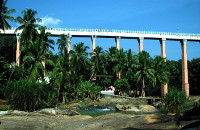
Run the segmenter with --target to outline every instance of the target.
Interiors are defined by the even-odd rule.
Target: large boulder
[[[1,111],[0,110],[0,115],[12,115],[21,116],[40,115],[48,114],[51,115],[67,115],[69,116],[80,115],[78,112],[71,110],[63,108],[44,108],[46,109],[37,110],[39,111],[29,112],[15,110]]]
[[[8,110],[6,111],[0,111],[0,115],[10,115],[23,116],[29,115],[31,113],[28,112],[16,110]]]
[[[71,110],[63,108],[44,108],[46,109],[42,109],[38,111],[34,111],[37,113],[45,114],[60,115],[68,115],[69,116],[80,115],[78,112]]]
[[[153,106],[151,105],[136,105],[128,104],[126,105],[116,105],[116,110],[119,111],[135,112],[144,113],[150,113],[159,112],[159,110]]]

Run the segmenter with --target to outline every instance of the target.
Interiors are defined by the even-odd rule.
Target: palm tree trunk
[[[142,92],[141,96],[144,97],[145,97],[145,80],[143,76],[142,83]]]
[[[120,79],[121,79],[121,72],[117,72],[116,75],[117,78]]]

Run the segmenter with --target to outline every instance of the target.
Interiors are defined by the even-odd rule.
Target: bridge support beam
[[[164,38],[160,40],[161,48],[161,55],[164,59],[165,63],[166,61],[166,47],[165,49],[166,38],[165,40]],[[164,84],[166,85],[162,85],[161,88],[161,95],[163,96],[167,94],[168,92],[168,84]]]
[[[116,37],[115,39],[116,43],[116,47],[119,51],[120,49],[120,37]],[[121,79],[121,74],[122,73],[118,72],[117,71],[116,76],[118,79]]]
[[[19,66],[20,64],[20,53],[21,49],[20,38],[20,34],[16,34],[17,39],[16,52],[16,65]]]
[[[116,37],[115,39],[116,45],[116,47],[119,51],[120,47],[120,37]]]
[[[189,90],[188,75],[188,67],[187,54],[187,50],[186,46],[187,40],[185,40],[185,39],[181,41],[182,53],[182,89],[185,93],[187,99],[189,96]]]
[[[139,45],[139,52],[142,52],[143,50],[143,43],[144,37],[139,37],[138,41]]]
[[[67,41],[68,46],[67,51],[69,53],[71,49],[71,39],[72,37],[69,33]]]
[[[94,55],[94,51],[96,47],[96,36],[92,36],[91,38],[92,42],[92,52]]]

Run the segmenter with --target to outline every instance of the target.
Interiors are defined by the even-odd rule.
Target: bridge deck
[[[181,40],[185,39],[189,41],[200,41],[200,34],[183,33],[179,33],[161,32],[143,31],[139,31],[121,30],[114,30],[96,29],[80,29],[62,28],[47,28],[47,30],[46,31],[51,33],[53,37],[54,36],[59,36],[62,34],[70,35],[73,37],[89,37],[94,36],[102,38],[114,38],[118,37],[128,39],[139,39],[137,38],[142,37],[145,39],[163,39],[163,38],[167,40]],[[12,35],[15,35],[15,32],[14,32],[16,28],[12,28],[9,30],[5,30],[5,32],[1,31],[0,35],[1,34]],[[21,31],[16,32],[19,33],[21,33]]]

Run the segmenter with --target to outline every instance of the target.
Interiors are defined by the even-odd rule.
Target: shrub
[[[169,93],[165,96],[162,98],[163,104],[162,108],[161,106],[161,110],[163,113],[167,113],[172,112],[172,113],[176,112],[180,112],[183,107],[185,107],[186,103],[186,99],[185,94],[184,92],[174,87],[170,88],[169,89]]]
[[[49,106],[49,101],[52,101],[51,97],[52,97],[50,92],[44,88],[44,86],[40,83],[34,82],[36,81],[31,81],[23,79],[19,79],[21,80],[10,81],[8,82],[6,87],[4,89],[5,95],[11,105],[12,110],[13,109],[27,111],[33,111],[39,109],[43,107]],[[48,100],[49,99],[51,100]]]
[[[130,85],[128,81],[128,79],[117,79],[114,83],[115,88],[120,91],[125,92],[130,89]]]
[[[99,86],[98,86],[91,82],[84,81],[84,82],[79,83],[78,87],[76,91],[79,96],[79,98],[91,98],[93,100],[97,99],[97,98],[99,95],[102,88]]]

